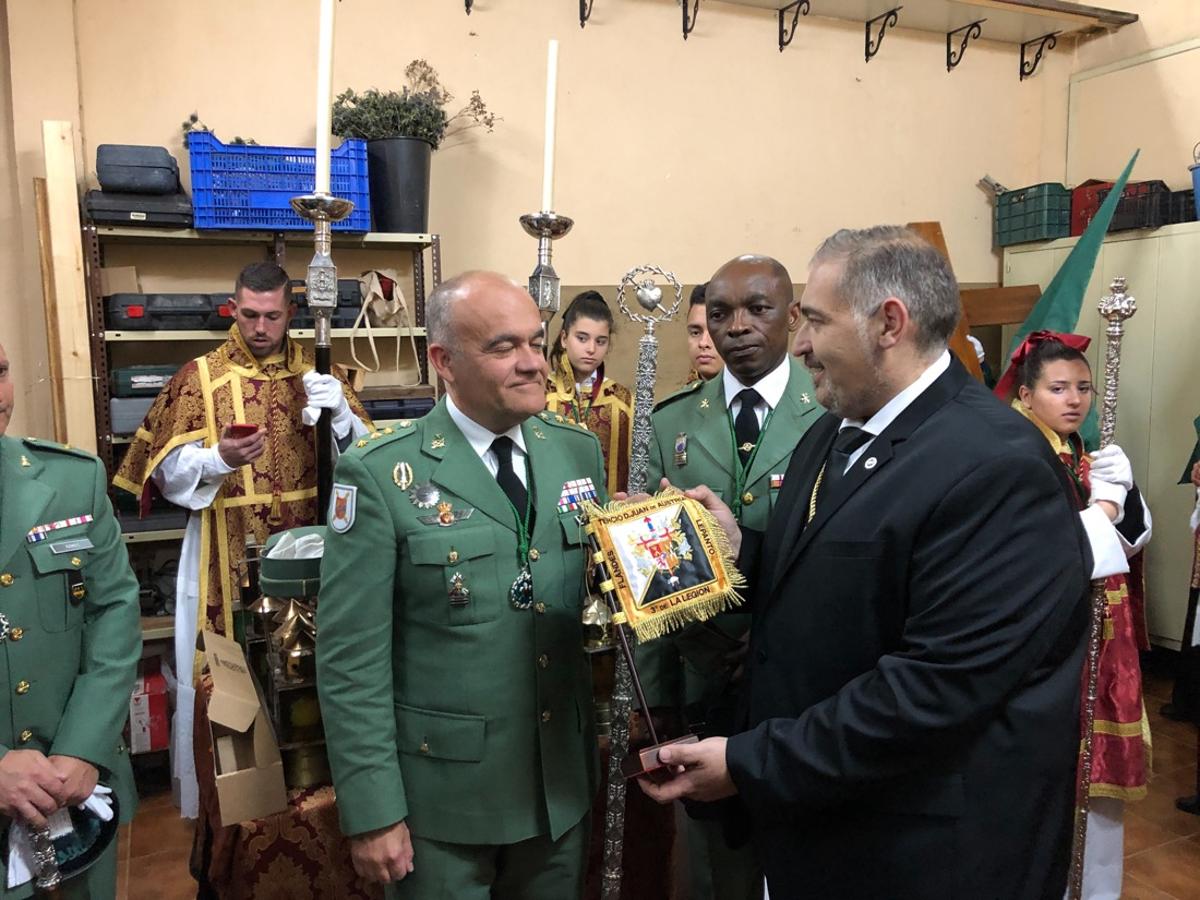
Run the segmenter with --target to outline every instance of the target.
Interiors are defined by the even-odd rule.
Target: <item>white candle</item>
[[[330,193],[331,110],[332,100],[332,73],[335,0],[320,0],[317,78],[315,172],[315,193]]]
[[[553,195],[555,140],[558,54],[559,42],[555,39],[550,39],[548,48],[547,79],[545,117],[544,167],[542,198],[542,211],[548,212],[553,210]]]

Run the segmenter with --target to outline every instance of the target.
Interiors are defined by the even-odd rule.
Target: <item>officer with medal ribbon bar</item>
[[[388,896],[560,900],[581,895],[587,839],[587,814],[598,783],[591,689],[581,618],[585,589],[585,539],[577,518],[584,501],[606,501],[601,451],[595,436],[543,410],[546,367],[539,310],[524,288],[493,272],[469,272],[441,284],[426,306],[430,360],[447,390],[430,414],[355,445],[339,459],[335,472],[317,618],[317,681],[341,824],[358,873],[385,886]]]
[[[16,898],[51,892],[69,898],[116,896],[116,825],[132,819],[137,799],[128,754],[122,735],[141,648],[138,589],[106,491],[107,479],[102,463],[92,455],[51,441],[6,436],[15,396],[5,350],[0,345],[0,658],[0,697],[4,697],[0,746],[0,814],[7,840],[1,861],[0,896]]]
[[[815,401],[812,380],[804,366],[788,353],[791,336],[799,326],[799,306],[788,269],[771,257],[748,255],[732,259],[717,270],[705,289],[706,324],[714,346],[725,363],[724,371],[707,381],[698,380],[660,402],[653,413],[648,482],[653,491],[664,476],[681,490],[706,485],[729,504],[741,525],[762,532],[776,504],[793,449],[822,411]],[[750,613],[734,610],[638,648],[637,660],[648,702],[668,723],[682,712],[688,727],[704,736],[730,733],[737,688],[733,682],[750,622]],[[762,875],[748,845],[731,846],[721,821],[688,817],[689,868],[696,900],[750,900],[761,896]]]

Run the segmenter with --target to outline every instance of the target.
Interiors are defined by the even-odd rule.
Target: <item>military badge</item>
[[[688,436],[686,432],[680,432],[675,439],[674,450],[674,462],[677,467],[682,467],[687,465],[687,456]]]
[[[435,434],[431,441],[430,448],[435,450],[440,449],[444,449],[445,445],[445,439],[443,435],[439,433],[440,434]]]
[[[430,481],[415,485],[409,492],[409,500],[419,509],[432,509],[437,505],[440,499],[440,492]]]
[[[470,589],[465,585],[463,576],[461,572],[457,571],[451,576],[450,583],[450,588],[448,594],[450,605],[457,608],[465,607],[470,602]]]
[[[594,484],[590,478],[582,478],[564,483],[557,506],[558,512],[563,513],[579,510],[584,502],[596,500],[597,494]]]
[[[334,482],[332,490],[331,508],[329,512],[328,521],[329,528],[338,533],[344,533],[351,528],[355,520],[357,487]]]
[[[692,622],[702,621],[743,602],[736,590],[746,584],[741,574],[732,566],[733,554],[725,533],[713,517],[699,502],[689,499],[676,489],[669,489],[647,500],[615,502],[602,508],[593,502],[585,503],[586,529],[593,551],[602,553],[605,579],[600,589],[615,594],[625,621],[642,641],[653,639]]]
[[[784,474],[780,473],[781,474],[771,474],[769,477],[769,488],[772,490],[778,490],[782,488],[784,481]]]
[[[474,512],[474,508],[454,509],[450,501],[442,501],[437,504],[437,513],[418,517],[418,521],[427,525],[437,525],[443,527],[448,527],[471,516]]]
[[[396,463],[393,469],[392,475],[395,485],[401,490],[408,490],[412,484],[414,477],[412,468],[409,463],[401,461]]]

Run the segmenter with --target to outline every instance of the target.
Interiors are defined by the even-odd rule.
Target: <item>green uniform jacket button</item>
[[[32,731],[28,729],[21,731],[19,738],[19,742],[23,744],[28,742],[32,739],[33,735]]]
[[[541,721],[544,723],[548,723],[551,719],[551,714],[550,710],[543,710],[541,714]]]
[[[30,685],[26,680],[22,680],[16,685],[15,692],[18,695],[25,695],[30,689]]]
[[[547,654],[543,654],[538,657],[537,662],[539,667],[543,669],[548,668],[549,664],[549,658]]]
[[[535,548],[531,548],[529,551],[529,560],[536,562],[540,557],[540,552]]]
[[[544,614],[546,610],[545,604],[541,602],[537,602],[534,607],[536,612],[540,614]]]
[[[11,640],[16,641],[20,641],[23,637],[23,628],[16,627],[11,629],[9,636]]]
[[[10,573],[7,572],[0,574],[0,586],[7,587],[12,585],[14,581],[14,576]]]

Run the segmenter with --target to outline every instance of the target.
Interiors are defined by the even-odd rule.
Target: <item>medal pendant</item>
[[[531,572],[529,566],[525,564],[511,586],[509,593],[510,604],[517,610],[526,610],[532,607],[533,601],[533,585]]]

